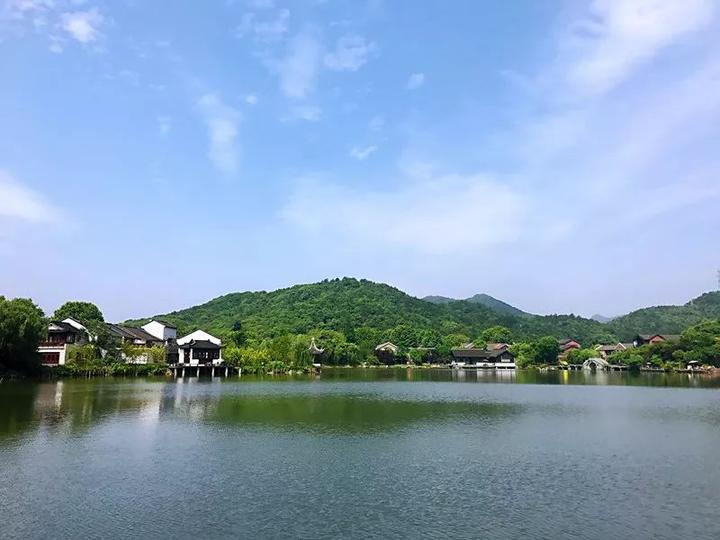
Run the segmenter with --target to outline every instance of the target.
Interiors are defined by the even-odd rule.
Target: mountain
[[[528,316],[529,314],[511,305],[486,294],[482,293],[481,294],[477,294],[467,299],[468,302],[481,304],[498,312],[518,316]]]
[[[599,314],[595,314],[590,317],[591,319],[601,323],[607,323],[613,320],[616,317],[609,317]]]
[[[434,330],[443,335],[462,333],[474,338],[485,328],[495,325],[503,325],[513,330],[518,338],[552,335],[560,338],[571,337],[587,343],[614,339],[603,324],[572,315],[533,316],[504,313],[476,301],[459,300],[442,303],[434,303],[413,297],[389,285],[350,278],[342,278],[295,286],[270,292],[247,292],[233,293],[216,298],[204,304],[174,312],[154,316],[176,324],[181,335],[198,328],[223,336],[228,335],[234,324],[240,321],[246,334],[251,338],[258,339],[286,334],[300,334],[316,329],[328,329],[341,331],[351,338],[362,328],[371,329],[382,335],[387,335],[387,331],[400,325],[406,325],[419,330]],[[150,319],[146,318],[126,322],[130,324],[142,324]]]
[[[513,306],[484,293],[480,293],[462,301],[483,305],[501,314],[519,316],[528,316],[529,314]],[[453,302],[461,301],[459,300],[442,296],[427,296],[421,299],[434,304],[448,304]]]
[[[638,334],[662,333],[673,334],[679,334],[688,327],[708,319],[720,319],[720,291],[706,293],[681,306],[672,305],[651,307],[637,310],[625,315],[615,318],[607,324],[608,329],[621,339],[629,339]]]

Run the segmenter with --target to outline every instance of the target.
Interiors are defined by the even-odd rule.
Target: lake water
[[[720,385],[717,379],[688,375],[552,373],[460,373],[448,371],[356,370],[326,370],[320,378],[177,380],[102,379],[0,384],[0,538],[381,538],[720,539]]]

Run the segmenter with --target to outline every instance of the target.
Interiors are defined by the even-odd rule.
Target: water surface
[[[716,465],[720,440],[720,397],[717,380],[698,376],[654,374],[518,373],[464,373],[416,370],[326,370],[321,377],[210,380],[120,379],[67,380],[49,383],[2,383],[0,391],[0,538],[448,538],[677,538],[720,539],[717,509],[720,498],[720,468]]]

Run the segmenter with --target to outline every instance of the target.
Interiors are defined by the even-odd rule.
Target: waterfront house
[[[453,365],[460,367],[495,368],[500,369],[513,369],[516,367],[514,354],[508,349],[488,350],[484,348],[474,348],[461,347],[452,349]]]
[[[41,361],[43,365],[52,366],[65,364],[68,347],[74,345],[81,345],[89,342],[90,338],[87,328],[75,319],[69,317],[61,321],[51,321],[48,326],[47,336],[45,340],[40,343],[38,350],[41,356]]]
[[[177,339],[177,344],[179,351],[178,363],[194,366],[211,364],[215,365],[219,365],[223,363],[222,352],[222,343],[220,339],[201,330],[197,330],[186,336]]]
[[[388,341],[380,344],[375,347],[375,355],[381,363],[388,364],[394,364],[396,360],[396,357],[399,351],[399,347],[391,342]]]
[[[623,351],[628,349],[633,348],[633,343],[624,343],[618,342],[617,344],[611,345],[599,345],[595,347],[596,352],[597,351],[601,358],[605,358],[605,359],[615,353]]]
[[[654,344],[669,341],[671,342],[680,340],[680,335],[662,334],[640,334],[635,337],[633,343],[635,347],[637,347],[648,344]]]

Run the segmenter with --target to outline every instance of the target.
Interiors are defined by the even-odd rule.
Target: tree
[[[486,329],[481,333],[480,340],[484,343],[509,343],[512,339],[512,332],[506,327],[497,325]]]
[[[7,368],[25,372],[37,371],[41,363],[37,351],[38,345],[47,332],[47,328],[42,310],[29,299],[19,299],[7,300],[0,295],[0,363]]]
[[[98,307],[93,303],[81,301],[70,301],[65,303],[54,312],[53,319],[58,320],[62,320],[69,317],[74,319],[81,323],[89,329],[92,326],[96,326],[100,323],[104,323],[104,318],[102,313]]]
[[[230,336],[234,344],[238,347],[243,347],[247,342],[247,337],[243,328],[241,321],[237,320],[233,324]]]
[[[533,364],[544,365],[556,364],[560,349],[557,339],[551,336],[545,336],[535,341],[533,345]]]
[[[581,364],[588,360],[592,358],[597,358],[601,356],[599,351],[591,348],[589,349],[573,349],[569,351],[567,356],[567,360],[569,364]]]

